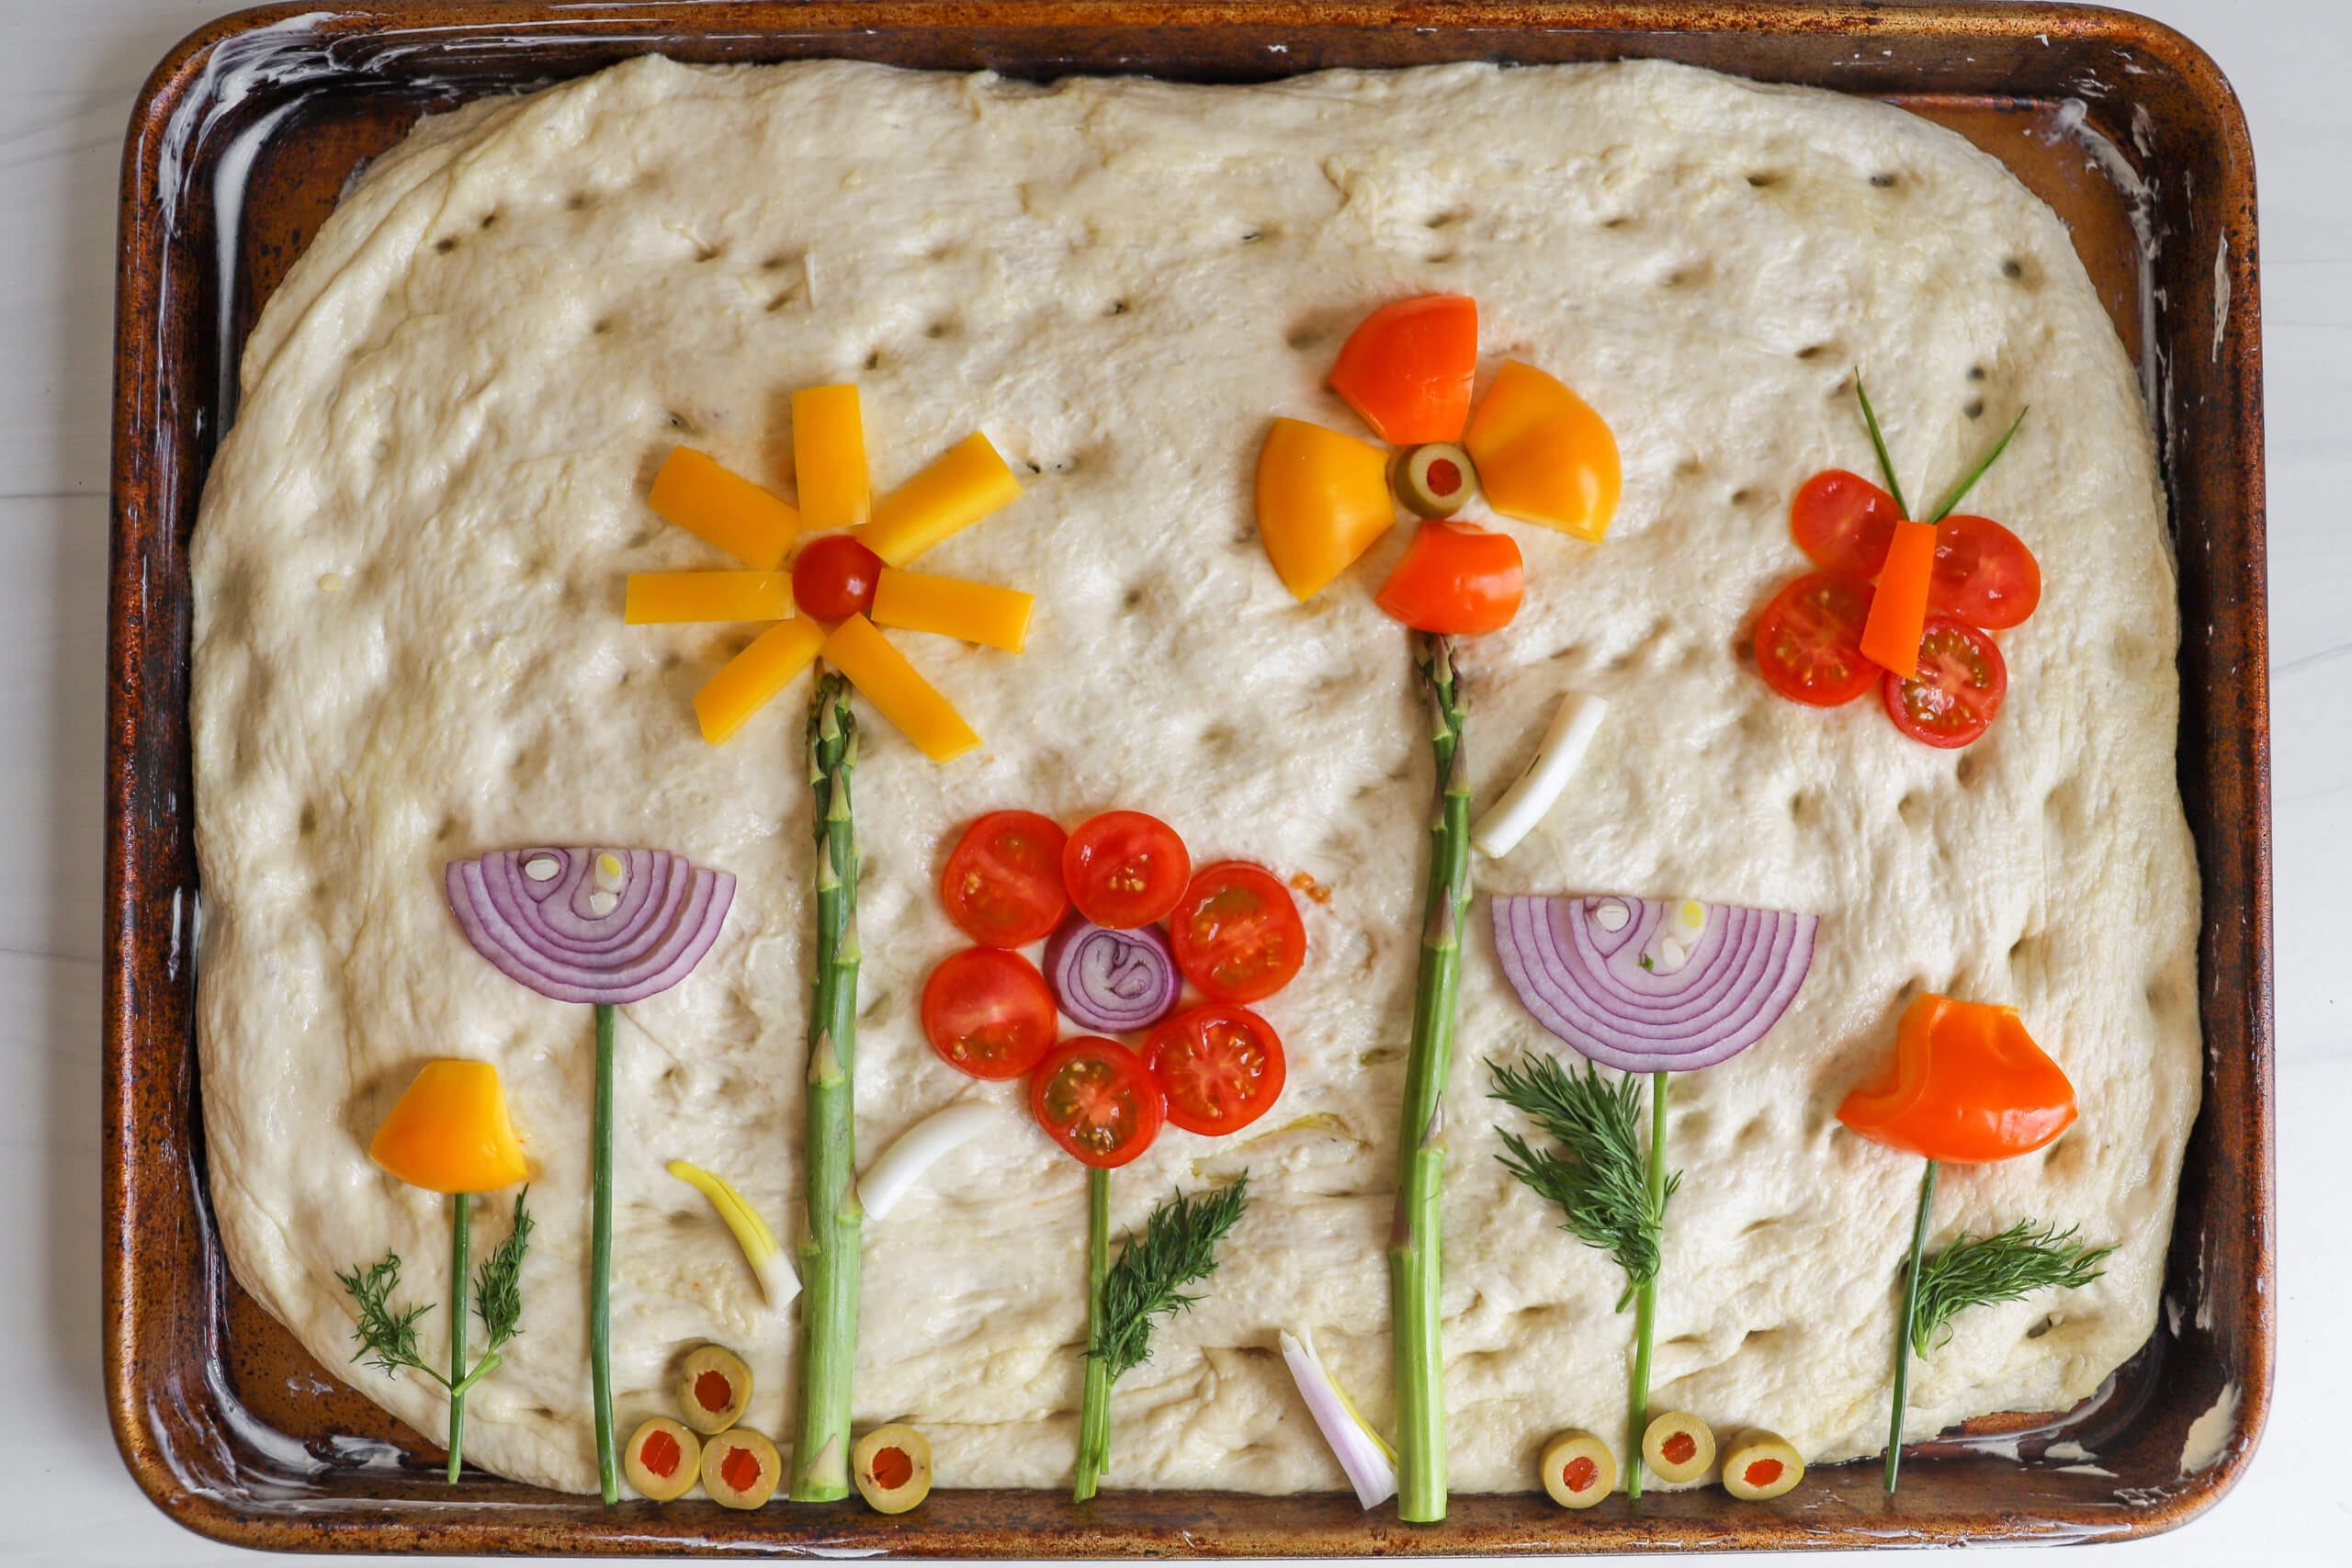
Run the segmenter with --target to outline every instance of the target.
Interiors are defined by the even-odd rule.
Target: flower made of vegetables
[[[2064,1070],[2031,1039],[2015,1009],[1927,994],[1911,1002],[1900,1023],[1895,1054],[1877,1077],[1849,1094],[1836,1113],[1841,1122],[1869,1140],[1944,1163],[1990,1163],[2034,1152],[2059,1137],[2078,1116],[2075,1092]]]
[[[383,1122],[368,1147],[371,1161],[403,1182],[441,1194],[466,1194],[495,1190],[523,1180],[528,1168],[511,1121],[495,1065],[457,1058],[428,1061]]]
[[[1464,513],[1480,496],[1490,512],[1597,542],[1604,536],[1617,503],[1622,478],[1616,439],[1600,416],[1555,378],[1521,361],[1506,359],[1473,412],[1477,355],[1476,304],[1469,297],[1437,294],[1391,303],[1369,315],[1342,346],[1329,384],[1394,450],[1308,422],[1278,417],[1261,451],[1255,485],[1258,521],[1269,557],[1285,586],[1302,602],[1314,596],[1354,562],[1407,512],[1421,519],[1414,541],[1378,592],[1377,603],[1392,616],[1422,632],[1472,635],[1498,630],[1516,615],[1523,589],[1523,563],[1515,539],[1468,522]]]
[[[717,939],[736,889],[732,874],[693,867],[684,858],[663,851],[537,848],[499,852],[447,865],[444,883],[450,907],[471,946],[509,978],[555,1000],[608,1005],[636,1002],[675,985],[688,975]]]
[[[1035,602],[1028,593],[905,570],[915,556],[1018,499],[1021,485],[984,434],[969,434],[878,502],[872,502],[858,389],[851,384],[797,389],[791,401],[797,507],[688,446],[673,449],[647,497],[656,513],[737,557],[749,570],[631,574],[624,616],[629,625],[727,622],[774,623],[703,685],[693,703],[705,740],[721,744],[820,657],[842,672],[876,707],[934,761],[946,761],[979,744],[979,738],[946,698],[876,628],[880,626],[934,633],[1018,652],[1024,642]],[[794,550],[804,531],[817,536]]]

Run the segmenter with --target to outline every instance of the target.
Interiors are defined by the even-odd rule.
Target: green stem
[[[610,1004],[595,1004],[595,1075],[592,1146],[592,1234],[590,1346],[601,1495],[607,1506],[619,1502],[619,1470],[615,1440],[610,1359],[610,1284],[612,1252],[613,1164],[615,1077],[615,1008]]]
[[[1890,1495],[1896,1490],[1900,1470],[1909,1368],[1924,1246],[1928,1229],[1937,1178],[1938,1164],[1930,1158],[1923,1175],[1905,1276],[1905,1289],[1894,1349],[1894,1366],[1890,1431],[1884,1466],[1883,1490]]]
[[[1639,1282],[1635,1293],[1635,1346],[1630,1378],[1626,1454],[1626,1493],[1629,1502],[1641,1497],[1657,1300],[1656,1274]],[[1651,1213],[1663,1213],[1668,1174],[1666,1168],[1668,1073],[1661,1071],[1653,1074],[1650,1088],[1651,1129],[1645,1177]]]
[[[465,1364],[468,1336],[468,1289],[470,1262],[469,1254],[470,1194],[458,1192],[452,1195],[453,1226],[451,1278],[449,1368],[447,1382],[450,1393],[447,1480],[453,1484],[459,1481],[462,1464],[465,1390],[469,1386]]]
[[[1089,1337],[1073,1501],[1085,1502],[1096,1495],[1098,1483],[1108,1464],[1110,1375],[1107,1359],[1095,1353],[1102,1325],[1104,1287],[1109,1269],[1109,1171],[1094,1168],[1089,1171],[1088,1311]]]
[[[858,864],[849,782],[856,761],[855,724],[845,681],[828,671],[818,682],[807,735],[816,841],[817,966],[811,1010],[805,1129],[806,1212],[800,1255],[803,1286],[799,1339],[800,1409],[790,1497],[797,1502],[831,1501],[848,1495],[853,1381],[859,1303],[862,1211],[854,1195],[854,1072],[860,954],[855,917]]]
[[[503,1365],[503,1355],[493,1352],[488,1354],[469,1371],[451,1390],[452,1393],[459,1397]]]
[[[1443,1092],[1449,1075],[1460,983],[1461,930],[1469,899],[1469,790],[1464,748],[1464,716],[1451,637],[1415,637],[1414,655],[1430,711],[1431,748],[1439,786],[1410,1052],[1400,1132],[1396,1207],[1389,1243],[1399,1461],[1398,1517],[1408,1522],[1441,1522],[1447,1506],[1441,1305],[1442,1267],[1440,1226],[1444,1147]]]

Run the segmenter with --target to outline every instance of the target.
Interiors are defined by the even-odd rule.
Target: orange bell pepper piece
[[[724,742],[818,657],[827,635],[820,625],[804,618],[790,618],[772,626],[710,677],[693,700],[703,738],[712,746]]]
[[[1283,584],[1302,602],[1312,597],[1363,555],[1396,520],[1397,507],[1387,479],[1388,454],[1378,446],[1304,421],[1276,419],[1261,450],[1256,475],[1256,503],[1259,526],[1267,553]]]
[[[1935,570],[1939,529],[1935,524],[1906,520],[1896,521],[1859,645],[1864,655],[1905,681],[1914,678]]]
[[[1895,1057],[1876,1079],[1852,1091],[1837,1111],[1838,1119],[1863,1137],[1939,1162],[1983,1163],[2007,1159],[2040,1149],[2058,1137],[2078,1116],[2075,1092],[2064,1071],[2029,1036],[2016,1010],[1927,994],[1914,1000],[1901,1020]]]
[[[373,1163],[411,1185],[446,1194],[485,1192],[514,1185],[527,1174],[526,1162],[510,1121],[496,1066],[480,1061],[443,1059],[427,1063],[380,1125],[368,1149]]]
[[[1508,535],[1450,520],[1422,523],[1407,552],[1375,597],[1380,608],[1406,626],[1424,632],[1465,636],[1487,634],[1510,624],[1521,605],[1524,578],[1522,558],[1517,543]]]
[[[983,433],[974,432],[904,483],[874,507],[871,519],[860,532],[861,541],[889,566],[903,567],[917,555],[1018,499],[1023,491],[1011,468]]]
[[[823,657],[931,760],[946,762],[981,744],[978,736],[943,694],[931,685],[865,615],[854,615],[835,627],[823,644]]]
[[[782,571],[714,571],[630,573],[626,582],[624,620],[627,625],[770,621],[793,616],[790,573]]]
[[[791,396],[792,433],[796,475],[802,521],[811,531],[861,526],[868,520],[871,494],[858,389],[853,383],[797,389]]]
[[[800,529],[799,514],[788,502],[727,469],[705,454],[681,446],[673,449],[655,479],[647,500],[657,515],[731,553],[759,571],[773,570],[780,564]]]
[[[1477,353],[1476,305],[1469,297],[1446,295],[1410,299],[1377,309],[1358,326],[1342,346],[1329,381],[1334,390],[1387,441],[1405,445],[1459,441],[1468,414]]]
[[[1503,365],[1462,440],[1477,467],[1479,481],[1489,506],[1505,516],[1549,526],[1595,543],[1604,537],[1619,499],[1622,479],[1619,450],[1611,429],[1599,414],[1555,378],[1516,360]]]

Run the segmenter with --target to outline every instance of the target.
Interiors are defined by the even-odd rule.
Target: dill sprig
[[[351,1336],[359,1348],[352,1359],[355,1363],[364,1360],[392,1377],[403,1369],[414,1371],[447,1387],[447,1379],[422,1360],[417,1345],[417,1325],[432,1309],[428,1303],[400,1311],[390,1304],[390,1297],[398,1288],[402,1263],[397,1252],[390,1251],[376,1264],[336,1275],[356,1304],[360,1317]]]
[[[2076,1288],[2100,1278],[2104,1260],[2115,1250],[2112,1247],[2094,1248],[2076,1242],[2077,1226],[2062,1232],[2022,1220],[1999,1234],[1981,1237],[1965,1235],[1920,1267],[1912,1337],[1914,1351],[1923,1358],[1950,1339],[1949,1319],[1968,1307],[2017,1300],[2044,1288]]]
[[[1229,1186],[1198,1198],[1177,1193],[1152,1212],[1140,1236],[1131,1230],[1124,1239],[1123,1250],[1103,1280],[1102,1314],[1088,1348],[1088,1357],[1103,1362],[1111,1382],[1149,1359],[1149,1341],[1156,1321],[1190,1306],[1198,1297],[1183,1293],[1184,1288],[1209,1276],[1216,1267],[1216,1246],[1238,1222],[1247,1205],[1247,1171]]]
[[[1490,1061],[1490,1096],[1520,1110],[1536,1122],[1559,1146],[1540,1151],[1509,1130],[1500,1134],[1508,1152],[1497,1157],[1515,1177],[1564,1211],[1564,1228],[1589,1246],[1609,1252],[1626,1274],[1627,1285],[1616,1306],[1622,1312],[1639,1288],[1658,1275],[1665,1207],[1679,1187],[1679,1172],[1669,1177],[1654,1199],[1639,1137],[1642,1085],[1631,1075],[1607,1081],[1589,1062],[1581,1075],[1569,1073],[1553,1056],[1536,1054],[1517,1068]]]
[[[510,1233],[481,1264],[476,1280],[476,1311],[489,1337],[484,1353],[494,1352],[521,1331],[521,1271],[530,1235],[537,1223],[526,1209],[527,1184],[516,1193]]]

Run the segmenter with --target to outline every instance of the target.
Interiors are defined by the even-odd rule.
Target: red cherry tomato
[[[1069,904],[1061,874],[1066,835],[1050,818],[1028,811],[1000,811],[982,816],[967,829],[950,853],[942,877],[942,897],[950,919],[965,933],[987,946],[1013,949],[1046,938],[1058,924]]]
[[[1062,1043],[1040,1063],[1031,1083],[1031,1110],[1039,1125],[1064,1149],[1086,1166],[1111,1169],[1133,1161],[1151,1145],[1166,1118],[1165,1095],[1142,1059],[1128,1048],[1105,1037],[1083,1036]]]
[[[820,536],[803,548],[794,562],[792,576],[795,600],[801,613],[814,619],[833,621],[870,611],[883,563],[878,556],[849,534],[840,533]]]
[[[1922,633],[1917,677],[1906,682],[1887,671],[1882,688],[1886,709],[1897,727],[1914,739],[1939,748],[1958,748],[1971,743],[1985,731],[2002,705],[2007,682],[2006,662],[1990,636],[1946,615],[1929,615]]]
[[[1465,296],[1428,296],[1392,303],[1371,313],[1342,345],[1330,378],[1331,387],[1387,441],[1402,445],[1459,441],[1467,423],[1477,354],[1476,306]]]
[[[1306,953],[1304,926],[1288,889],[1268,871],[1249,863],[1225,861],[1199,872],[1170,917],[1170,942],[1178,966],[1198,989],[1218,1001],[1238,1003],[1260,1000],[1282,989],[1297,973]]]
[[[1120,810],[1103,813],[1087,820],[1069,836],[1062,856],[1063,881],[1070,899],[1081,915],[1097,925],[1112,929],[1133,929],[1165,918],[1182,897],[1192,874],[1189,856],[1182,840],[1168,825],[1144,813]]]
[[[1167,1118],[1183,1130],[1212,1136],[1232,1133],[1261,1118],[1279,1098],[1287,1076],[1283,1046],[1272,1025],[1246,1008],[1215,1003],[1193,1008],[1161,1023],[1150,1036],[1144,1054],[1167,1099]]]
[[[2042,585],[2038,562],[2024,543],[2000,524],[1983,517],[1955,513],[1939,523],[1930,592],[1930,605],[1967,624],[1990,630],[2008,629],[2025,622],[2038,605]]]
[[[1514,618],[1522,598],[1524,573],[1521,551],[1512,536],[1450,520],[1420,524],[1410,546],[1375,597],[1380,607],[1396,620],[1422,632],[1477,635],[1500,629]]]
[[[1791,532],[1798,547],[1821,568],[1863,579],[1875,578],[1884,564],[1895,521],[1902,519],[1900,511],[1890,492],[1852,472],[1830,469],[1815,475],[1798,490],[1791,506]]]
[[[1035,967],[1017,953],[984,947],[966,950],[941,963],[926,982],[921,1002],[922,1027],[935,1052],[951,1066],[979,1078],[1012,1079],[1028,1073],[1053,1045],[1057,1032],[1056,1006],[1050,989]]]
[[[1759,617],[1755,633],[1756,655],[1760,673],[1778,693],[1798,702],[1823,707],[1838,706],[1861,695],[1877,679],[1881,670],[1860,651],[1860,639],[1873,592],[1868,584],[1840,572],[1818,571],[1795,580],[1774,596]]]

